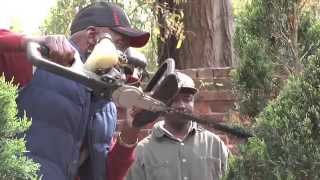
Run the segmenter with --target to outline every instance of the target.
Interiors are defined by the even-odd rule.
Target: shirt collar
[[[164,127],[164,120],[157,122],[154,126],[152,133],[152,137],[153,136],[157,138],[160,138],[164,136],[167,136],[174,139],[177,139],[173,134]],[[190,125],[187,135],[187,136],[195,132],[196,131],[198,127],[196,122],[191,122]]]

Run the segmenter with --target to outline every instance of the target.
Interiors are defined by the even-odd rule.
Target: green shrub
[[[234,84],[234,89],[238,97],[238,110],[242,115],[246,115],[250,117],[254,117],[262,111],[262,110],[267,104],[273,91],[278,92],[277,80],[274,76],[275,64],[274,52],[271,39],[273,30],[271,28],[270,23],[269,15],[268,9],[266,7],[268,3],[263,0],[257,0],[246,4],[244,10],[242,10],[236,18],[236,30],[234,38],[234,45],[239,59],[239,65],[232,75]]]
[[[251,117],[255,117],[266,105],[270,97],[274,84],[272,80],[273,71],[274,68],[272,63],[268,59],[268,55],[264,43],[261,43],[262,39],[259,39],[242,32],[243,31],[236,32],[237,38],[241,39],[238,46],[241,48],[239,53],[241,61],[237,70],[233,74],[233,80],[239,99],[239,110],[241,114],[245,114]]]
[[[232,157],[230,161],[229,171],[225,179],[244,180],[263,180],[313,180],[320,179],[320,81],[320,49],[317,54],[308,58],[308,64],[304,73],[290,78],[287,84],[276,99],[267,106],[264,110],[257,118],[254,126],[254,130],[256,137],[248,139],[248,143],[240,146],[240,155]]]
[[[299,6],[303,6],[302,1],[268,0],[256,0],[247,2],[244,9],[236,16],[236,30],[234,42],[236,51],[240,60],[239,66],[233,75],[234,87],[239,100],[238,110],[242,114],[250,117],[254,117],[260,113],[267,104],[269,100],[277,96],[279,92],[285,83],[284,79],[289,75],[302,72],[304,63],[306,65],[308,57],[314,55],[320,47],[320,19],[315,13],[306,8],[301,8],[295,11],[294,9]],[[296,30],[293,26],[297,27]]]
[[[31,159],[28,159],[25,155],[26,150],[24,138],[17,138],[16,135],[24,132],[31,125],[31,121],[27,120],[26,118],[20,119],[17,118],[17,106],[15,101],[17,94],[17,88],[5,81],[3,77],[0,77],[0,180],[28,180],[37,179],[37,172],[39,165],[34,163]]]

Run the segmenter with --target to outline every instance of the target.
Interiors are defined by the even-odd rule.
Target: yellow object
[[[99,69],[105,69],[110,68],[117,64],[118,64],[118,54],[115,46],[111,40],[112,39],[106,38],[102,38],[99,43],[95,45],[95,46],[92,52],[88,58],[85,64],[84,63],[84,68],[90,71],[94,72]]]

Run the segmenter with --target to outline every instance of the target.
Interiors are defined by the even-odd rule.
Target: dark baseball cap
[[[73,21],[70,29],[72,34],[85,29],[90,26],[101,27],[108,27],[113,30],[127,37],[128,37],[130,46],[133,47],[142,47],[148,42],[150,35],[148,32],[141,31],[131,27],[128,17],[121,7],[113,3],[107,2],[98,2],[87,6],[79,11]]]

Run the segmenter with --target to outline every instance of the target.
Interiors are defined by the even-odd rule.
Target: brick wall
[[[200,90],[197,97],[195,105],[195,113],[200,114],[204,117],[212,120],[218,122],[223,122],[228,120],[229,114],[230,109],[234,106],[235,98],[232,92],[232,83],[230,78],[230,74],[231,68],[202,68],[198,69],[186,69],[181,71],[191,76],[194,80],[198,89]],[[219,135],[223,139],[225,143],[233,153],[238,152],[235,145],[244,141],[244,140],[214,129],[206,127],[211,131]],[[125,117],[125,112],[123,109],[119,109],[119,119],[118,126],[120,127]],[[145,137],[150,131],[152,124],[149,124],[146,128],[142,129],[140,137],[141,138]]]

